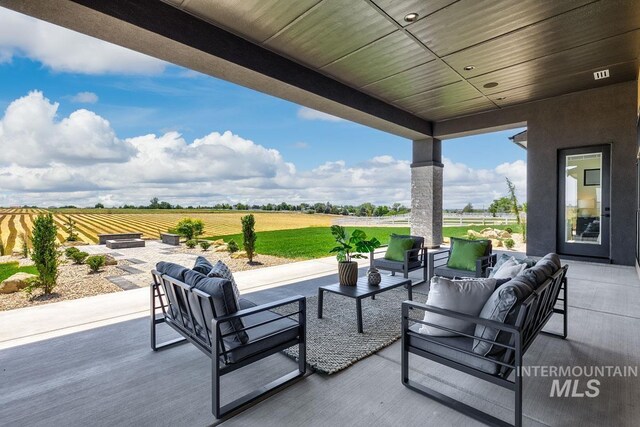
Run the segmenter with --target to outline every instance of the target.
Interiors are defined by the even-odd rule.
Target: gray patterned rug
[[[329,375],[344,369],[385,347],[390,345],[400,338],[401,302],[407,299],[407,292],[403,289],[393,289],[377,295],[375,300],[362,299],[363,323],[364,334],[357,333],[356,303],[354,299],[326,292],[324,296],[323,319],[317,319],[317,296],[307,297],[307,363],[317,371]],[[297,360],[299,347],[295,346],[283,352],[289,356]],[[426,302],[426,295],[413,290],[414,301]],[[283,314],[291,311],[283,310],[275,310]]]

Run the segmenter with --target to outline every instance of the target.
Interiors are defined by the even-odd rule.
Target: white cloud
[[[92,104],[97,103],[99,98],[98,98],[97,94],[96,94],[92,92],[80,92],[75,95],[71,97],[70,98],[71,101],[75,103],[85,103]]]
[[[88,206],[101,202],[109,206],[127,204],[146,204],[152,196],[183,205],[209,205],[221,202],[240,202],[263,203],[285,201],[292,203],[323,201],[338,203],[358,204],[367,201],[377,204],[410,203],[410,162],[387,155],[378,156],[353,164],[338,160],[323,163],[309,170],[299,170],[277,150],[268,148],[227,131],[222,133],[214,132],[189,142],[174,130],[160,135],[149,134],[123,140],[118,138],[107,120],[86,109],[80,109],[61,119],[57,118],[58,104],[45,99],[41,92],[33,92],[10,103],[0,123],[0,205],[36,204],[42,206],[69,204]],[[512,178],[523,198],[526,182],[526,164],[521,161],[501,164],[494,169],[476,169],[444,158],[444,207],[461,207],[470,202],[479,207],[506,193],[505,176]]]
[[[296,141],[293,145],[292,143],[292,147],[298,149],[306,149],[310,147],[310,146],[308,143],[301,141],[297,142]]]
[[[33,91],[26,96],[13,101],[7,108],[3,117],[0,121],[0,150],[3,154],[0,160],[0,165],[12,164],[28,167],[40,167],[55,164],[80,165],[101,162],[116,162],[125,161],[135,153],[135,149],[130,143],[118,139],[108,121],[94,113],[85,109],[78,110],[57,122],[56,116],[59,105],[46,99],[41,92]]]
[[[322,112],[312,109],[305,107],[301,107],[298,111],[297,116],[302,119],[309,120],[315,120],[330,121],[335,122],[346,121],[344,119]]]
[[[97,39],[0,7],[0,63],[10,61],[15,56],[23,56],[42,63],[47,67],[55,71],[89,74],[158,74],[163,72],[168,63],[158,59]]]
[[[526,162],[519,160],[509,163],[503,163],[492,169],[474,169],[462,163],[457,163],[444,157],[444,190],[443,195],[445,208],[460,208],[471,202],[477,208],[487,207],[492,200],[507,195],[506,177],[510,178],[516,187],[518,197],[521,202],[526,201]]]

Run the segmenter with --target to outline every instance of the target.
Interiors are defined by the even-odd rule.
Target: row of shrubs
[[[85,264],[89,266],[91,272],[98,272],[100,268],[104,266],[106,262],[106,257],[103,255],[97,255],[89,256],[88,252],[81,251],[75,247],[70,247],[65,250],[66,257],[74,261],[75,264]]]
[[[188,248],[192,249],[199,245],[203,251],[207,251],[211,247],[212,243],[206,240],[202,241],[199,241],[195,239],[186,240],[185,244]],[[239,251],[239,246],[234,240],[230,240],[227,244],[227,251],[230,253],[234,253]]]

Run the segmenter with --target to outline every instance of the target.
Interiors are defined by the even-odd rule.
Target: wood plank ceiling
[[[438,121],[577,91],[637,79],[640,49],[640,0],[402,0],[164,0],[176,7],[355,88],[428,120]],[[611,71],[608,79],[594,81],[593,72],[607,68]],[[405,22],[405,15],[416,12],[419,18],[414,22]]]

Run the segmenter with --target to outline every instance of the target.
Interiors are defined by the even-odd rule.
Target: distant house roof
[[[525,128],[525,130],[510,137],[508,138],[511,140],[516,144],[522,147],[522,148],[527,149],[527,131]]]

